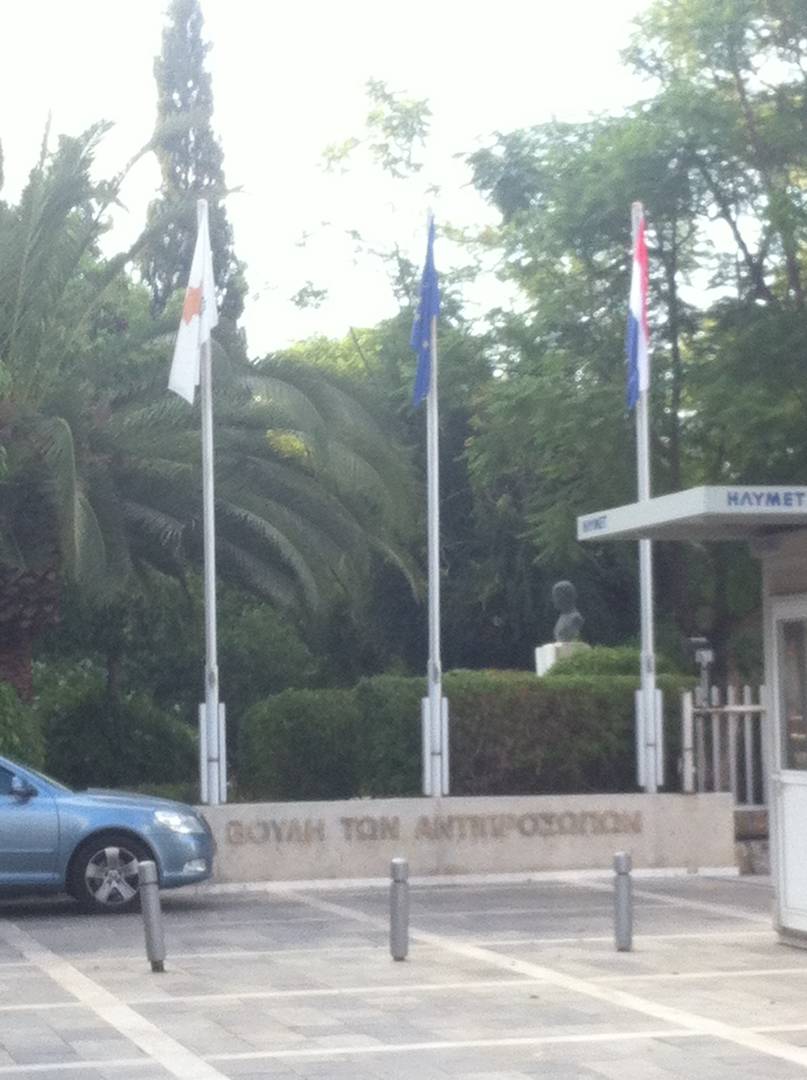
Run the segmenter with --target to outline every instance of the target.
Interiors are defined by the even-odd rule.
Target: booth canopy
[[[744,539],[776,530],[807,526],[807,486],[701,486],[635,503],[580,516],[577,520],[577,540],[592,541],[638,539],[698,541]]]

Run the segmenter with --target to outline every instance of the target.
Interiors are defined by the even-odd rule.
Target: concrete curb
[[[613,879],[612,869],[489,874],[422,876],[409,878],[413,887],[438,887],[472,885],[498,885],[540,883],[572,884]],[[294,891],[341,891],[370,888],[389,888],[389,877],[357,879],[326,879],[259,882],[214,883],[182,888],[182,894],[200,896],[238,894],[250,892],[263,893]],[[640,869],[634,870],[632,875],[635,880],[646,880],[688,877],[710,877],[731,878],[740,876],[738,866],[693,868],[684,867]]]

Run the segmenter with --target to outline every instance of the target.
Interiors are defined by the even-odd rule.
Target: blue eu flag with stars
[[[432,319],[439,315],[440,305],[440,294],[438,278],[434,263],[433,251],[435,231],[434,216],[429,218],[427,252],[421,283],[419,301],[413,325],[410,343],[418,358],[417,372],[413,392],[412,404],[415,408],[426,398],[429,392],[431,377],[431,335]]]

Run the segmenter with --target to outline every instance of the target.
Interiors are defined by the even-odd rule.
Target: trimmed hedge
[[[358,781],[357,794],[372,795],[391,793],[398,795],[419,795],[422,789],[421,736],[421,699],[426,693],[426,679],[386,675],[361,680],[354,690],[359,713],[359,728],[356,741],[358,752]]]
[[[44,744],[38,719],[33,709],[21,701],[13,687],[6,683],[0,682],[0,754],[35,768],[41,767],[44,760]]]
[[[534,794],[631,791],[635,789],[634,694],[638,684],[637,676],[549,675],[541,680],[529,672],[452,671],[442,682],[450,707],[452,795]],[[421,790],[421,739],[420,700],[426,689],[423,678],[383,676],[362,680],[354,690],[287,691],[252,708],[243,721],[240,748],[239,796],[269,799],[321,799],[372,796],[418,795]],[[665,694],[669,755],[675,756],[679,694],[693,683],[689,678],[661,675],[657,682]]]
[[[238,792],[241,798],[284,800],[344,799],[356,795],[359,787],[358,752],[359,710],[354,690],[325,689],[321,690],[287,690],[253,706],[243,717],[239,734]]]
[[[553,677],[561,675],[623,675],[637,678],[640,671],[640,649],[629,646],[610,647],[602,646],[595,646],[588,649],[576,651],[570,655],[557,660],[546,677]],[[656,671],[658,675],[667,674],[679,674],[674,664],[662,654],[656,654]]]
[[[530,681],[514,680],[484,687],[476,680],[455,685],[453,679],[445,681],[451,712],[451,756],[452,790],[453,794],[480,795],[543,793],[621,792],[635,790],[634,703],[636,676],[566,676],[553,674],[540,680],[531,675]],[[665,695],[669,715],[676,715],[681,681],[663,675],[657,680]]]

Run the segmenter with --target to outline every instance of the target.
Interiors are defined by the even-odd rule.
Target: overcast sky
[[[371,256],[356,256],[346,230],[356,229],[381,248],[396,242],[420,263],[425,242],[424,215],[430,200],[440,221],[469,226],[491,220],[490,212],[469,188],[468,170],[455,156],[484,144],[495,130],[506,131],[552,118],[581,119],[592,112],[619,109],[645,92],[619,62],[619,50],[627,44],[631,20],[649,0],[501,0],[414,0],[393,4],[378,0],[296,0],[202,0],[215,104],[214,126],[224,148],[227,185],[242,189],[227,201],[239,256],[247,262],[250,293],[245,319],[251,352],[256,355],[315,333],[342,335],[352,326],[371,325],[396,307],[383,271]],[[36,156],[49,111],[55,133],[76,133],[102,117],[115,123],[98,165],[102,175],[114,172],[147,140],[154,126],[156,101],[152,64],[160,49],[164,0],[0,0],[0,133],[5,161],[5,198],[15,196]],[[323,170],[322,149],[362,132],[367,103],[364,87],[370,77],[430,103],[434,119],[423,171],[413,182],[390,182],[360,156],[343,176]],[[110,243],[117,250],[138,232],[160,177],[151,158],[137,167],[124,194],[128,212],[117,217]],[[328,300],[317,310],[298,311],[289,299],[308,280],[328,291]],[[492,286],[472,296],[479,312],[502,295]],[[450,264],[458,255],[446,243],[437,253],[438,266]],[[424,192],[434,184],[440,192],[429,199]]]

